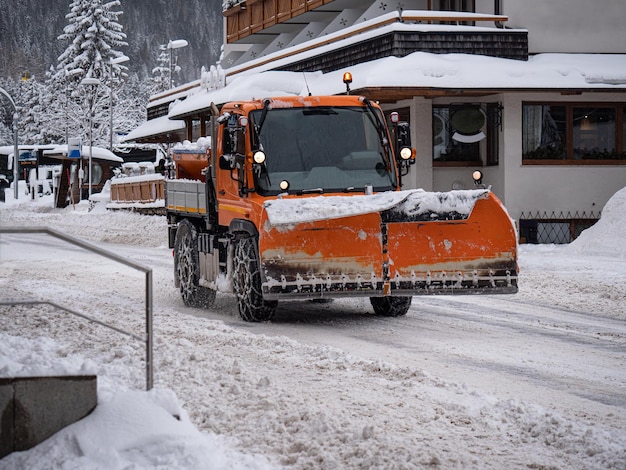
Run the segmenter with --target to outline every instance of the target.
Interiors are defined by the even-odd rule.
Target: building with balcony
[[[126,140],[173,142],[185,139],[192,141],[208,134],[210,107],[232,100],[291,94],[339,94],[348,92],[340,77],[349,70],[354,78],[350,92],[378,100],[385,111],[397,111],[410,125],[418,160],[405,180],[405,186],[437,191],[472,187],[471,173],[475,168],[483,171],[485,183],[491,185],[518,224],[522,241],[567,243],[598,218],[606,201],[626,183],[626,31],[623,27],[626,16],[621,0],[605,0],[599,4],[585,1],[437,0],[224,0],[224,51],[219,63],[202,70],[200,80],[152,97],[148,110],[149,122],[129,135]]]

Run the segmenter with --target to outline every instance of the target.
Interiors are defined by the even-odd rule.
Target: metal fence
[[[595,224],[600,218],[601,212],[566,212],[528,211],[522,213],[519,218],[520,240],[523,243],[554,244],[567,244],[575,240],[580,234],[584,230]]]
[[[146,332],[145,337],[141,337],[108,324],[64,306],[48,300],[16,299],[0,300],[0,305],[49,305],[74,315],[103,326],[143,342],[146,349],[146,389],[150,390],[153,386],[153,304],[152,269],[124,258],[114,253],[87,242],[47,227],[0,227],[0,233],[16,234],[20,233],[43,234],[49,235],[132,268],[145,273],[145,310]]]

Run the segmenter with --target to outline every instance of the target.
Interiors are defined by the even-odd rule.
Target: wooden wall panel
[[[277,0],[265,0],[263,3],[263,20],[264,28],[267,28],[276,24],[277,22]]]
[[[228,42],[236,41],[239,37],[239,28],[238,17],[236,14],[227,17],[226,26],[226,37]]]
[[[291,0],[291,17],[292,17],[305,13],[307,5],[306,4],[306,0]]]
[[[291,0],[277,0],[277,12],[276,16],[277,18],[277,22],[281,22],[291,18]]]
[[[250,11],[250,32],[255,33],[261,31],[264,27],[264,19],[263,2],[258,2],[248,6],[248,8]]]

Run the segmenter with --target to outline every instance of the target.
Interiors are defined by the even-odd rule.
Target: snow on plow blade
[[[455,191],[440,193],[410,190],[362,196],[324,196],[303,199],[289,198],[270,201],[265,204],[266,219],[259,237],[259,246],[263,277],[263,298],[370,296],[406,296],[428,294],[517,293],[517,245],[515,229],[505,209],[495,195],[488,190]]]

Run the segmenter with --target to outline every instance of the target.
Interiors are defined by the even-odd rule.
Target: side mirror
[[[398,149],[401,149],[405,147],[411,148],[410,127],[408,122],[398,122],[395,127],[396,129],[396,137]]]
[[[407,167],[415,163],[416,150],[411,146],[410,127],[407,122],[399,122],[395,125],[396,145],[396,153],[398,161],[402,167]]]
[[[219,168],[222,170],[229,170],[233,168],[234,168],[233,162],[232,159],[232,155],[228,154],[229,155],[221,155],[219,159]]]

